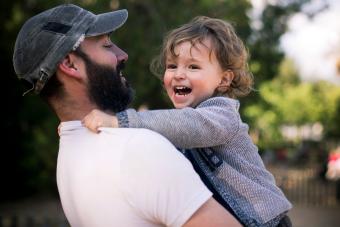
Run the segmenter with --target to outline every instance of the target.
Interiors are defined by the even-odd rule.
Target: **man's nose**
[[[128,54],[121,49],[117,46],[114,43],[113,46],[113,51],[117,58],[118,63],[119,62],[126,61],[128,60]]]

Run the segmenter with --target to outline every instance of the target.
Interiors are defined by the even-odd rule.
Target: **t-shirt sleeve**
[[[141,129],[140,133],[132,138],[126,146],[125,154],[121,162],[121,181],[126,198],[128,202],[138,213],[143,218],[152,222],[169,226],[182,226],[193,214],[199,208],[213,195],[202,182],[189,161],[167,140],[162,136],[148,130]]]

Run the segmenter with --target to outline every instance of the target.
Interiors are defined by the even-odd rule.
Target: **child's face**
[[[166,68],[164,76],[164,85],[168,95],[176,108],[194,107],[203,101],[211,97],[214,93],[216,88],[221,84],[224,73],[213,51],[211,51],[211,44],[210,40],[204,40],[203,45],[198,42],[193,47],[190,42],[184,42],[175,47],[176,58],[168,57],[166,63]]]

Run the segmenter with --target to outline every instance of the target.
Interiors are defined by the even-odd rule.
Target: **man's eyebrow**
[[[103,43],[112,42],[110,38],[107,34],[105,34],[95,37],[95,42],[100,44]]]

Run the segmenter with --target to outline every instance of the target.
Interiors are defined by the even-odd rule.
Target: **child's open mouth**
[[[188,87],[182,86],[175,86],[174,89],[175,94],[178,95],[184,95],[184,96],[189,94],[190,92],[191,94],[192,89]]]

